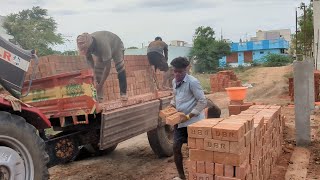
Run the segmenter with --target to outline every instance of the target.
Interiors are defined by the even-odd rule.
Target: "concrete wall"
[[[286,41],[291,42],[291,33],[290,29],[281,29],[279,30],[262,31],[257,31],[256,33],[256,37],[252,37],[251,39],[253,40],[257,40],[259,41],[263,40],[267,40],[279,38],[279,36],[283,37]]]
[[[314,54],[315,60],[319,61],[318,62],[317,66],[319,70],[320,64],[320,42],[317,41],[320,41],[320,37],[318,37],[318,30],[320,34],[320,1],[318,0],[317,1],[315,0],[313,3],[314,25]]]

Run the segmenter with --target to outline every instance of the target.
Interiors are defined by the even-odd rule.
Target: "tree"
[[[223,41],[218,41],[214,38],[215,33],[211,27],[205,27],[201,26],[196,29],[193,42],[193,47],[190,53],[190,56],[195,59],[195,71],[198,72],[211,72],[216,71],[219,66],[219,61],[222,57],[227,55],[230,54],[230,48],[229,44]]]
[[[15,14],[11,14],[7,16],[3,25],[9,35],[13,35],[14,39],[12,39],[24,49],[36,49],[39,55],[46,55],[56,53],[50,46],[63,43],[63,39],[60,33],[56,33],[57,28],[57,24],[53,18],[49,16],[46,9],[42,9],[38,6],[31,9],[23,10],[20,12]]]
[[[137,47],[131,46],[133,47],[126,48],[129,49],[140,49]]]
[[[313,18],[313,7],[311,2],[307,8],[306,6],[306,17],[305,19],[304,14],[298,17],[298,25],[300,30],[298,32],[292,40],[292,46],[291,46],[295,51],[296,47],[296,40],[297,38],[298,47],[297,45],[297,50],[296,54],[302,54],[311,55],[313,44],[314,37]],[[301,7],[305,6],[304,2],[303,4],[302,2]]]
[[[289,56],[288,55],[276,54],[271,53],[263,57],[263,66],[270,67],[276,67],[285,66],[293,62],[293,59]]]

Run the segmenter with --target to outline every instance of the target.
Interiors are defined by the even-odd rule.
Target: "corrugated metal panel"
[[[238,53],[232,53],[231,55],[227,56],[226,61],[228,63],[238,63]]]
[[[102,118],[101,124],[100,143],[100,150],[105,149],[114,145],[121,142],[148,131],[156,128],[158,124],[158,116],[160,107],[160,103],[159,99],[154,101],[148,102],[142,104],[136,105],[130,107],[118,109],[110,112],[103,113]]]

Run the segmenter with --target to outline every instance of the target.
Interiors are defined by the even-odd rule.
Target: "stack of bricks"
[[[39,79],[43,78],[71,72],[84,70],[89,68],[89,67],[86,62],[85,57],[81,56],[66,56],[52,55],[48,55],[50,56],[46,56],[39,58],[38,66],[35,70],[35,79]],[[29,67],[28,71],[27,71],[25,80],[30,80],[31,78],[33,68],[36,62],[32,60]]]
[[[253,105],[253,103],[251,102],[244,102],[243,100],[237,101],[235,101],[231,100],[229,105],[228,107],[229,111],[229,115],[237,115],[241,113],[241,112],[246,110],[250,108],[249,107]]]
[[[319,102],[320,100],[320,94],[319,96],[320,90],[320,71],[316,70],[314,72],[314,88],[315,98],[315,102]],[[289,95],[291,99],[291,101],[294,101],[294,78],[290,77],[292,78],[288,78],[289,90]]]
[[[190,180],[267,180],[271,172],[271,167],[275,165],[277,159],[281,153],[281,148],[284,122],[280,115],[280,106],[258,106],[254,105],[247,110],[242,112],[238,115],[234,115],[224,119],[206,119],[188,126],[188,137],[189,159],[187,165]]]
[[[141,55],[129,55],[124,57],[127,79],[127,94],[129,97],[129,101],[125,102],[121,102],[120,97],[120,91],[117,71],[116,71],[113,60],[109,76],[104,84],[104,101],[107,103],[102,107],[106,110],[110,110],[118,108],[132,105],[144,102],[171,95],[171,92],[160,92],[156,91],[156,87],[153,82],[152,73],[152,69],[148,61],[147,56]],[[39,58],[39,63],[37,69],[35,69],[35,79],[40,79],[61,74],[81,71],[91,69],[88,65],[84,56],[69,56],[52,55]],[[34,61],[32,61],[28,71],[26,75],[26,81],[30,80],[32,71],[34,66]],[[157,69],[157,77],[160,85],[163,81],[163,74]]]
[[[151,68],[148,61],[147,56],[141,55],[130,55],[130,56],[124,56],[126,70],[127,80],[127,93],[129,97],[143,95],[155,92],[156,87],[153,82]],[[112,68],[110,74],[105,83],[104,89],[105,95],[105,100],[109,101],[116,100],[120,98],[120,91],[118,77],[117,72],[114,66],[114,63],[112,63]],[[157,69],[157,78],[160,84],[162,83],[163,79],[162,73]]]
[[[239,80],[238,79],[233,71],[229,70],[227,71],[221,71],[216,74],[212,74],[210,77],[211,93],[220,92],[225,91],[225,88],[230,87],[237,87],[241,86],[241,81]]]

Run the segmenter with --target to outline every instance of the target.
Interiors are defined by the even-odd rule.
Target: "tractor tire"
[[[169,157],[173,155],[173,128],[172,126],[164,125],[166,126],[159,127],[155,129],[148,132],[147,133],[149,143],[154,153],[160,158],[165,157]]]
[[[49,176],[47,165],[49,158],[46,152],[45,148],[45,144],[43,140],[38,136],[35,128],[31,125],[26,122],[25,119],[19,116],[2,111],[0,111],[0,175],[0,179],[10,179],[10,177],[16,180],[47,180]]]

